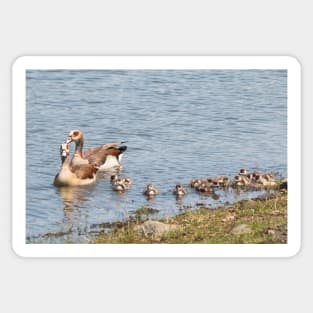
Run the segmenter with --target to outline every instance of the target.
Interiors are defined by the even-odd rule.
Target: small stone
[[[217,194],[213,193],[212,198],[215,200],[219,200],[220,196]]]
[[[196,206],[203,206],[204,208],[205,204],[206,203],[201,202],[198,202],[197,201]]]
[[[236,234],[240,234],[247,233],[251,232],[251,227],[246,224],[242,224],[235,226],[231,231],[231,233]]]
[[[287,190],[288,188],[288,183],[286,178],[285,180],[284,180],[280,183],[279,188],[281,190]]]
[[[276,234],[275,230],[271,229],[268,229],[267,232],[268,235],[275,235]]]

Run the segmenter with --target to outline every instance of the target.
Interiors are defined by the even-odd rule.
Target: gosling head
[[[240,169],[239,172],[240,175],[247,175],[248,173],[249,172],[245,169]]]
[[[187,189],[186,189],[181,185],[183,184],[176,184],[175,188],[173,192],[175,194],[178,196],[181,196],[187,194]]]
[[[154,188],[153,184],[149,183],[147,186],[147,190],[150,191],[148,190],[153,190]]]
[[[146,188],[144,192],[145,194],[149,196],[153,196],[157,194],[158,194],[158,190],[157,189],[153,184],[149,183]]]
[[[110,176],[111,183],[113,183],[118,179],[118,175],[111,175],[111,178]]]

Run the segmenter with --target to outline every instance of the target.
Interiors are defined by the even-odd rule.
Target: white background
[[[309,1],[224,1],[169,1],[117,1],[30,1],[2,1],[0,5],[0,112],[2,137],[1,166],[1,189],[0,231],[1,260],[0,307],[1,312],[59,312],[68,311],[83,312],[97,310],[110,312],[114,311],[159,312],[165,311],[202,312],[265,312],[279,312],[312,311],[312,268],[313,260],[312,207],[310,179],[312,172],[312,92],[313,44],[311,39],[312,19],[312,8]],[[18,56],[26,55],[156,55],[289,55],[297,57],[302,64],[303,94],[302,122],[303,136],[302,156],[303,166],[302,249],[298,255],[289,259],[92,259],[24,259],[16,257],[11,248],[11,164],[11,98],[11,65]]]

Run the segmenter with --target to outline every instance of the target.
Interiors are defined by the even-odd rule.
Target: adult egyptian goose
[[[59,173],[55,177],[54,181],[54,185],[59,187],[62,186],[76,186],[87,185],[95,182],[96,178],[96,174],[98,169],[95,165],[91,164],[73,165],[71,164],[69,154],[70,156],[69,144],[63,143],[60,147],[60,151],[62,164]]]
[[[94,164],[99,167],[99,170],[106,170],[111,168],[120,167],[120,164],[123,152],[126,151],[127,147],[126,145],[120,146],[123,142],[114,143],[106,144],[89,149],[83,152],[84,134],[79,130],[72,130],[69,134],[66,143],[68,144],[75,141],[75,152],[71,162],[73,165],[88,164]]]
[[[159,193],[158,189],[152,184],[150,182],[145,189],[144,188],[143,194],[149,197],[151,197],[155,196]]]

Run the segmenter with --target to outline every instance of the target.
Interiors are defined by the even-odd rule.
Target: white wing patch
[[[104,164],[101,165],[99,169],[101,172],[101,170],[105,170],[115,167],[120,167],[120,163],[117,159],[116,156],[114,156],[108,155]]]

